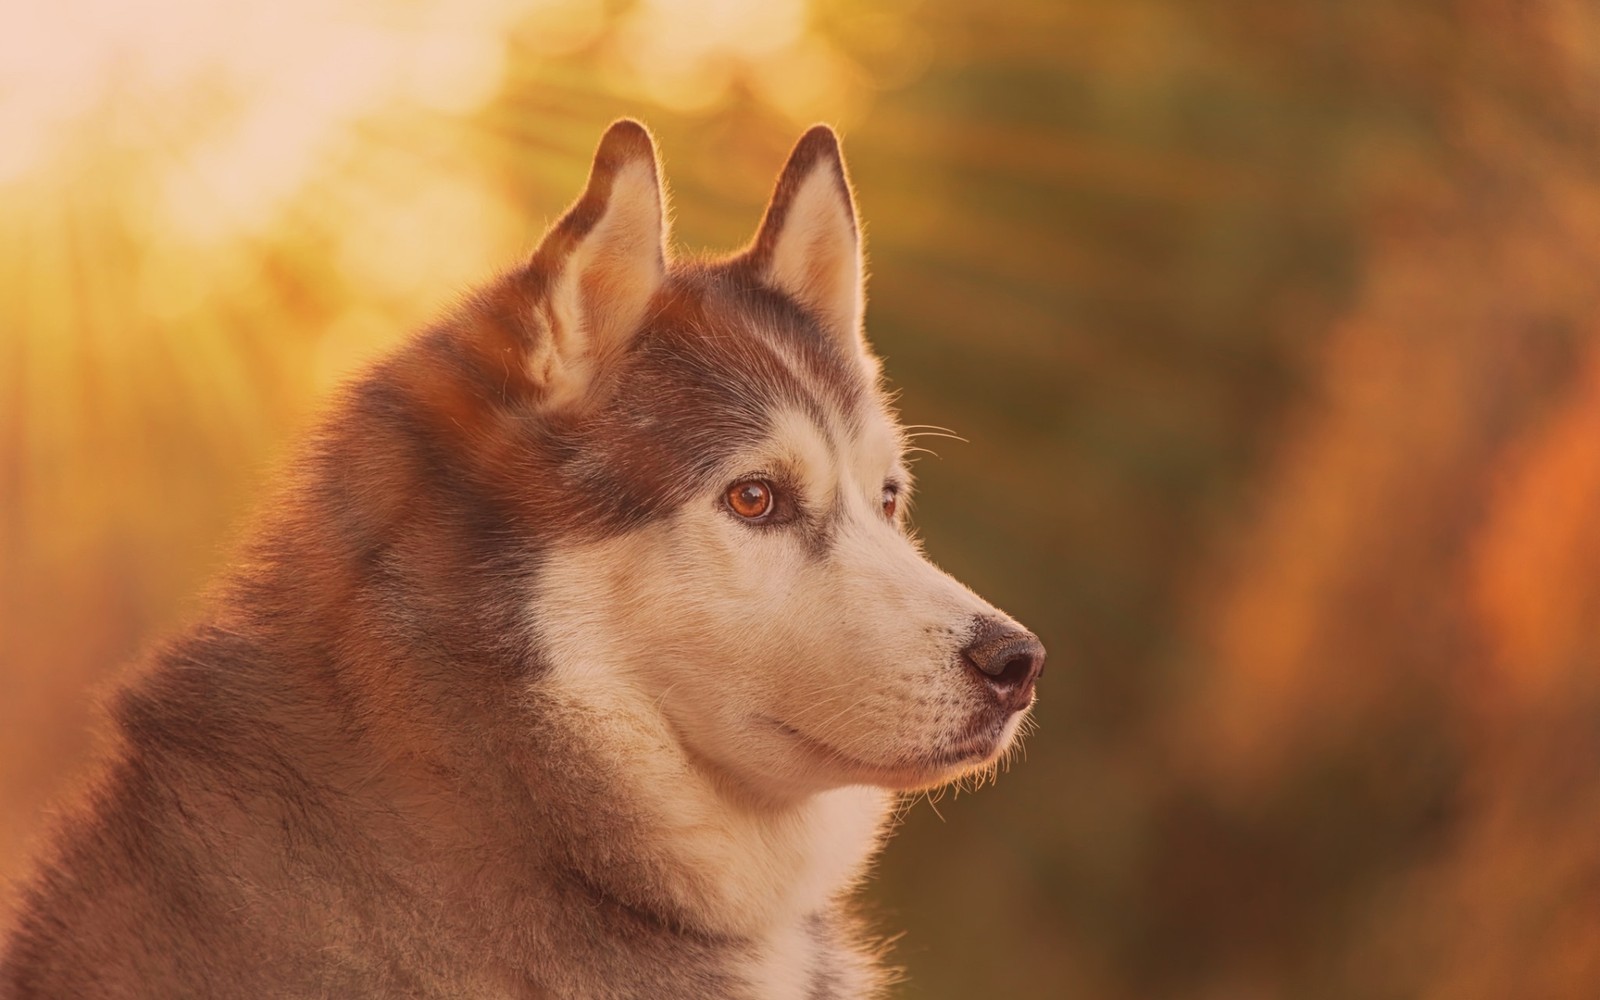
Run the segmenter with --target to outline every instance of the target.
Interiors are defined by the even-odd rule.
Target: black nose
[[[995,693],[1003,709],[1014,712],[1027,707],[1032,701],[1035,683],[1042,671],[1046,650],[1033,634],[1017,626],[999,619],[985,617],[977,620],[975,633],[962,650],[963,659],[979,678]]]

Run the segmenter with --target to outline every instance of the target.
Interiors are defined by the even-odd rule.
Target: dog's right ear
[[[534,298],[529,332],[532,340],[527,372],[549,407],[579,400],[608,359],[623,352],[637,333],[649,305],[664,280],[666,264],[665,206],[653,138],[642,124],[624,118],[612,124],[601,139],[584,194],[546,234],[527,267]]]

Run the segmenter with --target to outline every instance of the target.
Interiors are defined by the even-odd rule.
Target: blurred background
[[[1600,994],[1600,7],[1584,0],[1020,2],[1016,0],[397,0],[153,1],[53,0],[0,14],[0,878],[15,876],[53,798],[81,775],[96,723],[92,697],[141,646],[190,613],[278,462],[334,384],[523,252],[580,188],[599,132],[616,115],[640,116],[659,133],[683,248],[731,248],[748,237],[789,144],[815,119],[840,126],[869,232],[870,328],[909,421],[955,429],[919,462],[918,521],[936,560],[1040,632],[1052,653],[1026,758],[988,789],[915,804],[867,897],[916,998],[1590,998]]]

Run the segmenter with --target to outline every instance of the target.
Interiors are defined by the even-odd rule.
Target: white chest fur
[[[761,1000],[805,1000],[810,995],[813,978],[818,974],[818,964],[830,962],[832,956],[822,952],[812,927],[804,919],[790,921],[772,930],[762,943],[760,952],[751,965],[748,972],[752,995]]]

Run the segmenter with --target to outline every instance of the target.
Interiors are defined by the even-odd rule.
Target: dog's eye
[[[882,509],[885,517],[892,520],[895,516],[898,508],[898,487],[891,485],[886,485],[882,492]]]
[[[761,520],[769,514],[773,507],[773,489],[769,483],[759,480],[746,480],[730,486],[725,495],[725,500],[728,506],[735,514],[747,520]]]

